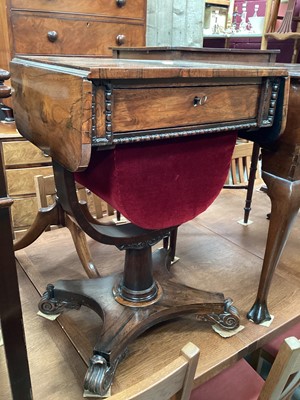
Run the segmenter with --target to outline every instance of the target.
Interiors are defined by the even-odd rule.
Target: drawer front
[[[33,10],[55,12],[80,13],[130,18],[141,19],[145,17],[145,0],[90,0],[16,0],[12,0],[11,3],[12,8],[24,10]]]
[[[257,117],[261,86],[253,84],[254,85],[247,85],[204,87],[157,88],[125,89],[115,89],[113,92],[113,99],[112,128],[113,132],[125,132],[133,130],[145,130],[207,124],[211,124],[215,122],[224,122],[250,120]]]
[[[6,171],[7,181],[7,189],[10,196],[22,195],[35,194],[34,176],[38,175],[42,175],[44,176],[53,174],[52,167],[48,166],[50,167],[31,168],[11,169]]]
[[[5,142],[2,144],[3,148],[4,158],[4,163],[6,167],[9,167],[23,165],[51,163],[51,157],[46,155],[37,147],[27,141],[14,141],[10,142]]]
[[[33,222],[37,213],[38,209],[36,197],[28,197],[24,198],[13,199],[15,200],[11,208],[11,213],[13,229],[17,229],[29,227]]]
[[[35,16],[27,16],[17,13],[12,16],[14,36],[15,50],[17,54],[62,55],[92,55],[111,56],[112,52],[110,48],[114,46],[143,46],[145,42],[145,26],[140,24],[102,21],[92,21],[94,20],[48,18]]]

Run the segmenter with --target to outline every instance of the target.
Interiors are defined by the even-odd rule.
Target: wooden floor
[[[181,258],[173,267],[174,277],[191,286],[211,291],[219,291],[232,298],[241,315],[241,324],[246,327],[235,336],[225,339],[216,334],[209,325],[185,319],[164,323],[141,336],[129,347],[129,354],[117,369],[112,392],[116,392],[138,381],[176,357],[181,347],[188,341],[192,341],[200,347],[201,354],[195,384],[201,383],[239,358],[249,353],[288,326],[300,319],[300,242],[300,221],[298,217],[273,280],[269,300],[269,311],[276,316],[270,327],[258,326],[248,321],[245,317],[254,300],[261,268],[268,225],[266,215],[270,210],[270,201],[264,193],[255,190],[251,219],[254,223],[245,227],[236,222],[242,217],[245,191],[224,190],[212,206],[198,218],[180,227],[179,231],[177,255]],[[60,279],[76,279],[86,277],[74,250],[71,237],[66,228],[44,233],[33,245],[16,253],[19,264],[19,278],[34,396],[35,400],[82,399],[82,384],[86,370],[86,366],[101,325],[101,320],[90,310],[69,311],[60,316],[58,321],[52,322],[37,316],[37,303],[47,284]],[[89,239],[90,248],[97,266],[103,275],[122,269],[123,253],[113,247],[98,244]],[[6,371],[3,346],[0,350],[0,399],[11,399]]]

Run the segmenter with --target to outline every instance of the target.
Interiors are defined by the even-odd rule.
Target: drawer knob
[[[50,42],[55,42],[58,38],[58,33],[55,31],[50,31],[47,33],[47,37]]]
[[[119,8],[120,6],[120,8],[125,6],[126,2],[126,0],[116,0],[116,3]]]
[[[125,35],[119,34],[121,35],[117,35],[116,40],[117,45],[120,46],[124,44],[125,42]]]
[[[205,94],[204,96],[198,97],[200,96],[195,96],[193,102],[194,107],[200,106],[205,104],[208,98]]]
[[[4,82],[0,80],[0,98],[6,98],[11,96],[11,88],[8,86],[1,83]]]

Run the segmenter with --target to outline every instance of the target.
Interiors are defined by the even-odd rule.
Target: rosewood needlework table
[[[91,358],[84,385],[91,392],[103,395],[111,385],[116,367],[125,354],[128,343],[150,327],[165,320],[182,316],[187,314],[199,321],[210,321],[230,330],[239,327],[239,317],[230,299],[224,299],[223,293],[200,291],[176,282],[172,276],[169,238],[178,226],[204,211],[218,195],[226,178],[237,133],[244,132],[270,151],[285,127],[289,82],[287,70],[282,66],[238,64],[183,60],[110,59],[63,57],[28,57],[14,59],[11,66],[16,124],[21,134],[52,157],[58,200],[62,207],[88,235],[100,242],[125,250],[124,273],[100,278],[75,281],[59,281],[49,286],[38,307],[45,313],[56,314],[67,308],[79,308],[82,304],[91,308],[103,319],[103,326]],[[93,219],[78,202],[75,189],[75,179],[97,194],[132,221],[124,225],[104,225]],[[275,222],[274,236],[268,246],[272,256],[262,279],[263,293],[259,295],[250,317],[256,322],[268,318],[266,299],[272,273],[284,244],[285,238],[275,232],[281,222]],[[278,213],[289,224],[295,215],[296,200],[286,207],[285,200],[273,200],[272,215]],[[265,181],[271,181],[270,194],[274,191],[273,186],[281,185],[281,180],[272,176]],[[151,247],[163,239],[164,247],[152,253]],[[265,154],[264,165],[270,165],[269,157]],[[286,184],[293,185],[286,176]]]

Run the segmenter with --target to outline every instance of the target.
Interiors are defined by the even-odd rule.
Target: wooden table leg
[[[252,320],[258,324],[265,320],[271,319],[267,306],[267,298],[273,275],[289,235],[293,223],[297,215],[300,205],[300,180],[292,181],[279,177],[263,171],[262,176],[268,188],[267,194],[270,196],[272,206],[270,222],[265,253],[260,280],[257,296],[254,304],[247,315],[248,319]]]

